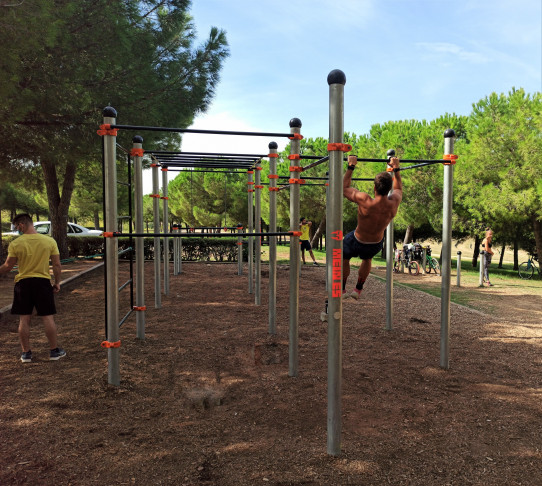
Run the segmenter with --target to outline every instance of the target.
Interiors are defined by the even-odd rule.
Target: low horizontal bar
[[[263,232],[258,233],[114,233],[114,237],[130,237],[128,236],[137,237],[243,237],[266,236],[295,236],[290,232],[275,232],[271,233]]]
[[[110,129],[132,130],[151,131],[161,131],[166,132],[187,133],[214,134],[229,135],[252,136],[279,137],[285,137],[287,138],[292,137],[292,133],[260,132],[250,132],[228,131],[214,130],[192,129],[175,128],[165,127],[138,126],[126,125],[110,125]]]
[[[218,153],[196,152],[174,151],[154,151],[150,150],[145,153],[152,154],[165,154],[163,155],[172,154],[178,154],[202,156],[213,156],[234,157],[244,157],[263,158],[268,156],[268,154],[246,154]]]

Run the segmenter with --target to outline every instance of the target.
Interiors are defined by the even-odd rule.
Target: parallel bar
[[[302,171],[305,171],[309,169],[317,166],[329,160],[330,156],[326,156],[304,167],[302,167]]]
[[[226,153],[222,153],[196,152],[174,151],[156,151],[150,150],[145,153],[152,154],[168,155],[177,154],[193,155],[208,156],[213,156],[236,157],[245,157],[262,158],[267,157],[267,154],[238,154]]]
[[[123,129],[127,130],[150,131],[175,132],[176,133],[189,133],[212,134],[230,135],[253,136],[282,137],[289,138],[292,134],[280,133],[254,132],[224,131],[216,130],[188,129],[181,128],[159,127],[126,125],[112,125],[111,123],[110,129]]]

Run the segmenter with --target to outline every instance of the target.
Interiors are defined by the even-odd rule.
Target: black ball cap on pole
[[[133,137],[132,142],[135,143],[143,143],[143,138],[141,136],[137,135]]]
[[[338,69],[335,69],[329,73],[327,79],[328,85],[336,84],[340,84],[345,85],[346,83],[346,77],[344,72]]]
[[[449,128],[444,133],[444,138],[450,138],[455,137],[455,131],[453,129]]]
[[[105,117],[109,117],[116,118],[117,116],[117,112],[113,107],[109,106],[108,106],[103,109],[103,116]]]
[[[278,144],[275,142],[273,141],[269,143],[268,148],[271,149],[278,149]]]
[[[298,118],[292,118],[289,123],[289,126],[292,128],[296,127],[297,128],[301,128],[302,124],[301,120]]]

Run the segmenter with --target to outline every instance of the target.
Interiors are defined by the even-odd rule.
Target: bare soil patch
[[[288,377],[288,267],[278,269],[278,336],[268,337],[267,278],[262,281],[262,306],[254,306],[254,296],[249,294],[246,274],[238,277],[236,264],[183,264],[183,275],[171,277],[170,294],[162,297],[162,309],[154,309],[153,264],[146,265],[146,340],[136,340],[134,315],[121,328],[121,387],[107,385],[107,353],[99,346],[104,337],[103,270],[88,273],[74,285],[63,289],[57,299],[60,342],[69,355],[56,363],[47,361],[47,345],[39,320],[34,321],[31,340],[35,359],[31,364],[20,364],[16,320],[7,314],[0,321],[0,360],[2,388],[0,399],[0,485],[36,484],[75,485],[257,485],[542,485],[542,354],[541,316],[521,307],[521,299],[507,300],[504,292],[493,299],[513,308],[497,317],[452,304],[450,370],[439,368],[440,299],[398,285],[394,290],[395,314],[394,330],[385,332],[385,289],[383,281],[371,276],[359,302],[348,300],[343,304],[343,389],[342,454],[335,458],[326,454],[327,384],[327,325],[319,320],[325,301],[324,267],[303,267],[300,289],[299,377]],[[2,294],[12,289],[12,280],[0,280]],[[129,305],[123,292],[121,316]],[[121,264],[124,279],[128,268]]]

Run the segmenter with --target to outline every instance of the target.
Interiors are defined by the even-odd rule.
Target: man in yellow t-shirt
[[[0,268],[0,274],[10,272],[17,263],[18,273],[15,278],[14,298],[11,313],[19,315],[19,337],[22,349],[21,361],[25,363],[32,361],[32,353],[30,349],[30,325],[32,312],[36,307],[37,315],[41,317],[50,346],[49,360],[57,360],[66,355],[65,351],[57,346],[57,328],[53,316],[56,312],[54,293],[60,292],[61,270],[59,251],[55,240],[49,236],[38,234],[35,229],[31,217],[27,214],[18,214],[13,221],[14,228],[22,234],[11,242],[8,248],[8,256],[6,261]],[[49,272],[49,260],[51,260],[55,280],[52,286]]]
[[[319,266],[315,259],[309,239],[310,237],[310,227],[312,226],[312,222],[307,220],[302,216],[300,219],[300,228],[301,234],[300,239],[301,249],[303,264],[306,264],[305,255],[305,250],[309,250],[308,251],[311,257],[315,266]]]

